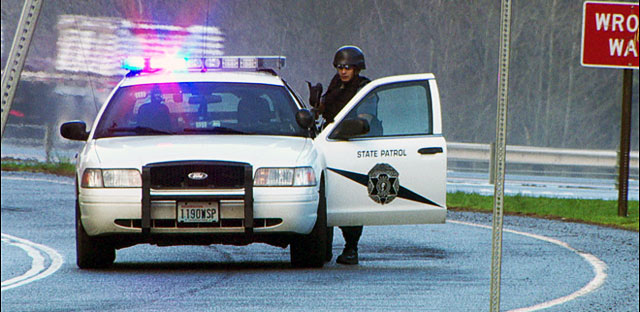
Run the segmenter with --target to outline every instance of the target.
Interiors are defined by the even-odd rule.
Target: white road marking
[[[11,285],[27,279],[35,275],[36,275],[44,269],[44,265],[45,259],[38,250],[28,245],[13,241],[7,238],[6,239],[3,234],[2,242],[18,247],[26,251],[27,255],[32,258],[31,268],[24,274],[2,282],[3,291],[5,286]]]
[[[28,271],[21,275],[2,282],[1,285],[1,291],[2,291],[21,286],[46,277],[52,274],[58,270],[64,262],[62,256],[55,250],[47,246],[35,243],[28,240],[2,233],[2,242],[7,243],[25,250],[32,259],[31,267]],[[45,255],[51,260],[49,266],[45,269],[45,257],[42,256]]]
[[[2,233],[2,242],[10,244],[25,250],[32,259],[31,267],[28,271],[21,275],[1,282],[1,291],[21,286],[46,277],[56,272],[64,262],[62,256],[55,250],[47,246],[35,243],[25,239]],[[70,185],[74,185],[74,183],[65,181],[39,178],[26,178],[20,177],[2,176],[2,179],[13,180],[22,180],[46,182]],[[49,267],[45,268],[45,259],[42,255],[46,255],[50,260]]]
[[[582,252],[572,247],[565,242],[552,238],[540,235],[524,232],[508,229],[503,229],[503,231],[525,236],[552,243],[567,249],[579,255],[587,261],[592,267],[595,275],[593,279],[583,287],[574,293],[548,301],[537,304],[532,306],[510,310],[510,312],[524,312],[535,311],[548,308],[554,306],[565,303],[587,294],[599,288],[604,282],[607,276],[606,271],[607,265],[602,261],[593,255],[588,253]],[[492,230],[491,226],[484,225],[461,221],[449,220],[445,222],[484,228]]]

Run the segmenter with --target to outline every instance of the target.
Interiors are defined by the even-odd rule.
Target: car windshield
[[[96,128],[94,138],[149,135],[164,135],[221,134],[251,134],[297,136],[305,136],[306,132],[295,122],[297,107],[294,100],[285,87],[260,84],[217,82],[195,82],[191,83],[179,83],[147,84],[119,88],[110,101]]]

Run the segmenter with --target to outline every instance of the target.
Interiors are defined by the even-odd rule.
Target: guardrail
[[[617,165],[617,152],[610,150],[590,150],[524,146],[508,145],[507,147],[506,162],[511,163],[552,165],[582,166],[597,167],[610,167],[615,168]],[[463,160],[490,161],[491,151],[490,144],[464,143],[450,142],[447,144],[448,152],[448,158],[451,160]],[[639,151],[632,151],[630,154],[630,168],[638,170],[639,165]]]

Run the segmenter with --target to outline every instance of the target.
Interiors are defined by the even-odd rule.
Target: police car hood
[[[313,154],[313,145],[310,139],[299,137],[277,136],[245,135],[187,135],[183,136],[137,136],[99,139],[93,142],[95,154],[102,167],[121,168],[140,168],[149,163],[173,161],[204,160],[243,162],[251,164],[255,168],[267,166],[295,166],[308,164],[309,156]]]

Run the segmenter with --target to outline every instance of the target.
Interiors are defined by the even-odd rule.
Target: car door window
[[[369,133],[357,137],[382,137],[393,136],[426,135],[433,133],[433,121],[431,111],[431,97],[427,81],[411,81],[413,82],[399,83],[385,86],[381,86],[372,91],[351,110],[345,119],[363,118],[369,121],[370,127]]]

